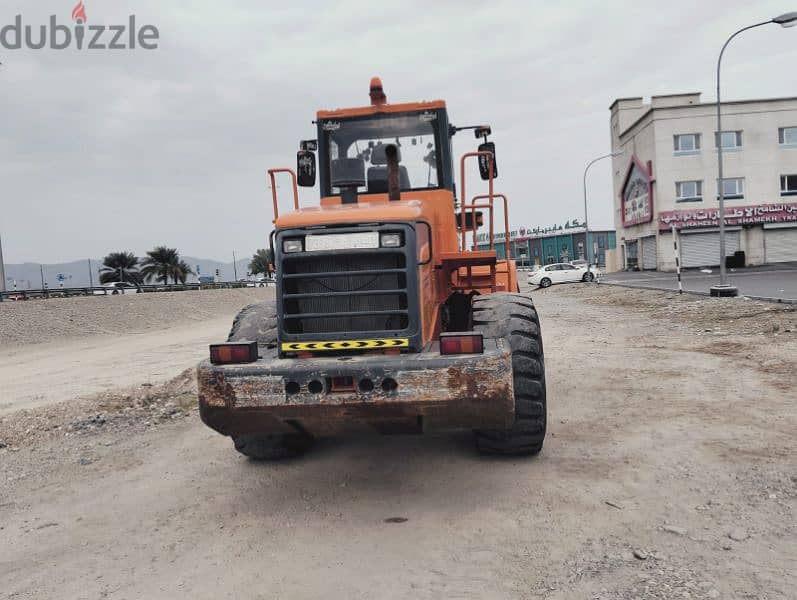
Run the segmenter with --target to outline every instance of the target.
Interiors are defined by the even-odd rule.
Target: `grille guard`
[[[315,342],[398,338],[410,341],[401,351],[420,351],[422,344],[420,326],[417,257],[415,228],[410,223],[383,223],[366,226],[343,226],[306,229],[285,229],[275,233],[275,248],[277,268],[276,291],[278,313],[281,317],[278,324],[278,339],[280,346],[292,342]],[[401,231],[405,244],[400,248],[356,249],[305,252],[287,254],[282,251],[282,240],[308,235],[360,233],[364,231]],[[343,304],[354,305],[354,310],[324,310],[308,313],[296,309],[300,304],[340,308]],[[308,274],[304,269],[291,272],[290,263],[310,259],[319,270]],[[329,266],[350,256],[353,264],[362,268],[321,270],[325,262]],[[325,291],[322,279],[340,279],[341,285],[333,291]],[[386,327],[380,328],[373,327],[373,321],[384,317]],[[302,331],[308,321],[318,324],[315,331]],[[363,279],[374,276],[375,289],[363,289],[369,284]],[[384,287],[392,274],[399,285]],[[337,320],[343,330],[335,331],[329,330]],[[390,257],[398,259],[392,268],[384,268],[392,262]],[[367,263],[368,257],[374,257],[373,266]],[[369,321],[371,326],[367,329],[360,326]],[[291,352],[281,352],[281,356],[291,356]]]

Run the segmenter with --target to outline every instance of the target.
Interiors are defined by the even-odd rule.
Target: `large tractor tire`
[[[504,338],[510,347],[512,355],[513,381],[515,400],[515,421],[511,428],[504,430],[475,430],[474,434],[477,447],[483,453],[510,455],[535,455],[541,451],[546,431],[547,411],[543,345],[538,316],[530,297],[516,293],[496,293],[473,298],[473,316],[474,330],[483,333],[485,338]]]
[[[230,332],[228,336],[228,342],[241,341],[256,341],[258,345],[268,348],[276,348],[277,340],[277,324],[276,303],[271,300],[247,306],[240,311],[235,318]]]
[[[271,460],[289,458],[303,453],[313,445],[314,438],[307,433],[298,431],[290,434],[278,433],[246,434],[232,436],[237,451],[255,460]],[[276,304],[273,300],[251,305],[241,310],[234,320],[232,328],[227,341],[256,341],[259,347],[275,348],[277,343],[277,323]]]

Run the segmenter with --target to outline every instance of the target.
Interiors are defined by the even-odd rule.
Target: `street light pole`
[[[0,237],[0,292],[6,292],[6,285],[4,265],[2,249],[2,241]],[[2,297],[0,297],[0,300],[2,300]]]
[[[619,156],[624,154],[624,150],[620,150],[603,155],[593,159],[586,166],[584,170],[583,181],[584,211],[585,243],[585,254],[587,265],[587,272],[591,274],[590,265],[590,246],[588,232],[589,232],[588,223],[587,184],[586,183],[587,175],[590,168],[594,163],[606,158]]]
[[[789,12],[772,19],[748,26],[738,30],[729,37],[722,47],[717,61],[716,80],[716,96],[717,130],[715,142],[717,146],[718,166],[719,233],[720,239],[720,284],[710,287],[710,295],[719,297],[738,296],[737,288],[727,283],[725,244],[725,222],[723,172],[723,150],[722,137],[720,81],[722,57],[731,40],[743,32],[754,28],[773,23],[786,27],[791,27],[797,25],[797,12]]]

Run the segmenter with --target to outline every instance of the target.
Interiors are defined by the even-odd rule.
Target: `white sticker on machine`
[[[305,237],[305,250],[309,252],[312,251],[322,251],[348,249],[368,249],[379,248],[379,232],[373,231],[371,232],[363,232],[340,234],[310,235]]]

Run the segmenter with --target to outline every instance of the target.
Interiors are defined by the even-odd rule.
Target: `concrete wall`
[[[658,269],[664,271],[676,271],[675,252],[673,245],[673,237],[670,231],[660,232],[657,242]],[[680,246],[680,238],[678,241]]]
[[[606,264],[602,270],[606,273],[618,272],[622,267],[622,259],[620,255],[620,249],[616,248],[606,249],[605,256]]]
[[[664,109],[657,111],[654,120],[655,144],[655,163],[658,210],[718,208],[717,164],[717,152],[714,146],[714,133],[716,129],[715,106],[700,105],[694,107],[679,109]],[[797,173],[797,148],[780,146],[778,142],[779,127],[797,126],[797,100],[779,103],[755,102],[738,105],[723,106],[723,131],[742,131],[742,149],[723,151],[724,176],[728,178],[743,177],[745,181],[744,199],[726,200],[727,206],[776,203],[781,202],[780,189],[780,175]],[[686,180],[703,180],[703,198],[702,202],[676,203],[675,182]],[[673,146],[673,135],[686,133],[701,133],[701,150],[698,154],[675,156]]]
[[[764,265],[765,254],[764,235],[764,231],[763,227],[752,227],[744,229],[740,232],[740,247],[746,254],[745,258],[747,266]]]

